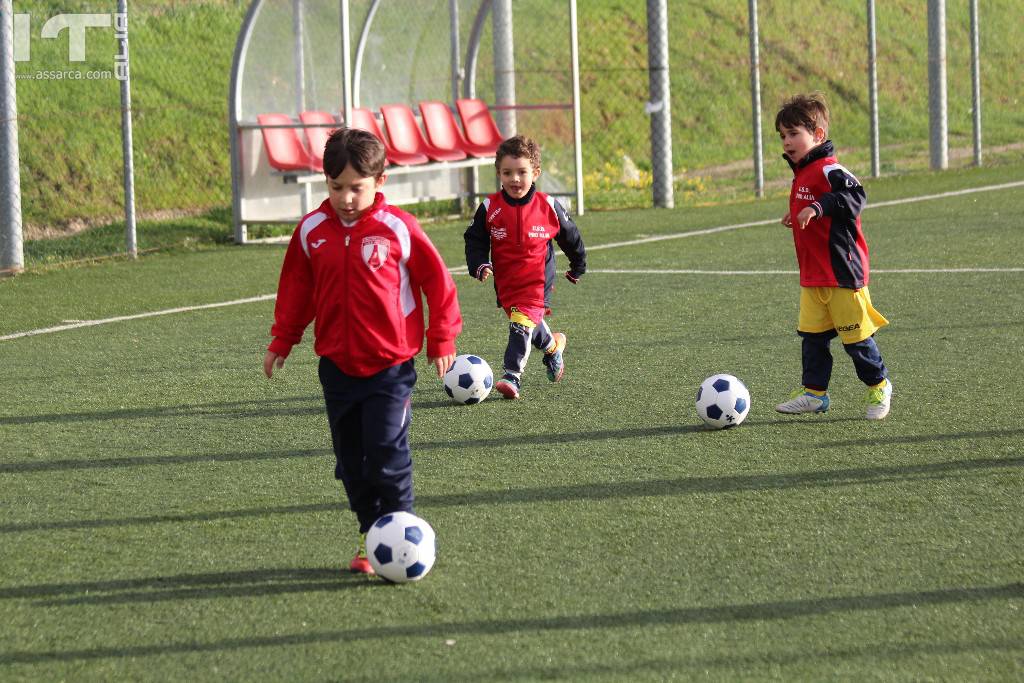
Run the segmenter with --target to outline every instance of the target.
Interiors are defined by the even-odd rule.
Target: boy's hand
[[[808,206],[801,210],[797,217],[796,223],[801,229],[805,229],[810,220],[817,216],[817,212],[812,206]]]
[[[451,367],[455,360],[457,354],[453,353],[444,356],[433,358],[428,357],[428,363],[433,364],[437,372],[439,378],[443,378],[446,371]]]
[[[782,225],[787,227],[792,228],[793,224],[792,223],[791,214],[787,212],[782,218],[781,221]]]
[[[575,275],[572,270],[565,271],[565,277],[568,281],[574,285],[578,283],[581,276]]]
[[[281,369],[285,362],[285,358],[276,353],[272,352],[268,350],[265,354],[263,362],[263,369],[265,374],[268,378],[272,378],[273,370],[274,368]]]
[[[477,279],[482,282],[485,281],[492,275],[493,271],[490,265],[484,265],[478,270]]]

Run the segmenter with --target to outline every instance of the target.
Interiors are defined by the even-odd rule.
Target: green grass
[[[881,424],[863,421],[862,387],[838,347],[830,413],[824,416],[780,417],[771,408],[799,379],[795,275],[615,274],[612,269],[795,270],[791,239],[782,225],[771,225],[590,252],[592,270],[577,287],[558,285],[552,327],[568,332],[567,379],[551,386],[535,357],[526,372],[524,400],[455,407],[420,362],[412,431],[418,510],[439,533],[439,561],[421,584],[394,587],[339,571],[354,550],[355,523],[332,476],[333,460],[308,339],[271,382],[259,374],[273,307],[269,301],[126,321],[0,342],[6,400],[0,406],[2,537],[0,560],[0,678],[7,680],[210,680],[579,681],[748,680],[1015,680],[1024,674],[1023,422],[1015,392],[1024,382],[1020,320],[1024,297],[1021,272],[895,273],[896,268],[1020,268],[1023,188],[869,209],[863,218],[872,252],[874,303],[893,323],[877,336],[896,388],[893,413]],[[0,336],[60,324],[273,293],[283,252],[280,246],[212,246],[79,267],[40,269],[0,283]],[[781,206],[752,202],[687,210],[597,213],[579,219],[588,246],[776,217]],[[693,411],[693,393],[703,377],[724,370],[744,379],[754,399],[748,420],[734,431],[705,431]],[[499,365],[506,329],[489,287],[458,276],[465,328],[458,347]],[[1004,182],[1014,178],[986,169],[882,180],[868,187],[874,202]],[[429,233],[451,266],[462,262],[458,224],[430,226]]]

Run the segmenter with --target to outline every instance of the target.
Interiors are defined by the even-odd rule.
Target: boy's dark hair
[[[349,128],[341,128],[332,133],[325,145],[323,160],[324,171],[329,178],[337,178],[349,164],[360,176],[378,178],[383,174],[386,162],[384,145],[376,136],[364,130]]]
[[[808,95],[801,94],[793,96],[783,104],[775,119],[775,129],[781,133],[782,127],[795,128],[802,127],[808,130],[813,134],[816,128],[821,127],[827,134],[831,117],[824,95],[819,92],[815,92]]]
[[[500,164],[503,158],[507,156],[530,159],[532,169],[539,170],[541,165],[541,153],[539,145],[532,139],[528,137],[519,135],[508,139],[502,142],[497,149],[495,157],[495,167],[500,170]]]

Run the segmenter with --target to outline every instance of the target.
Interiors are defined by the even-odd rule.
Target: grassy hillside
[[[131,49],[137,198],[142,215],[218,212],[231,203],[226,128],[226,94],[233,48],[246,5],[235,0],[155,1],[132,4]],[[677,204],[691,204],[749,196],[752,184],[748,25],[746,3],[729,0],[703,0],[697,3],[669,3],[674,163],[678,175]],[[89,81],[18,80],[24,214],[29,235],[119,216],[122,202],[119,83],[112,78]],[[779,159],[772,117],[780,101],[795,91],[823,90],[834,109],[832,132],[847,165],[864,176],[870,170],[864,3],[777,1],[760,4],[764,168],[770,189],[780,186],[789,171]],[[646,16],[642,1],[588,0],[579,4],[586,184],[590,208],[649,204],[649,120],[642,107],[647,99]],[[877,33],[883,173],[903,172],[928,166],[927,39],[926,3],[908,0],[878,3]],[[981,6],[983,123],[987,163],[1023,159],[1020,64],[1024,51],[1010,33],[1020,20],[1015,0],[990,0]],[[517,94],[526,103],[567,96],[564,11],[539,0],[516,1]],[[15,11],[33,13],[32,59],[16,69],[22,75],[43,69],[111,70],[116,50],[113,31],[90,31],[86,64],[67,64],[67,40],[39,40],[39,30],[47,15],[74,11],[109,12],[114,2],[15,2]],[[950,147],[969,150],[972,137],[969,26],[966,2],[946,5]],[[519,128],[543,140],[547,161],[565,170],[571,168],[571,155],[563,143],[572,134],[563,112],[553,116],[522,115]],[[479,91],[483,98],[493,97],[488,36],[480,62]],[[462,20],[467,34],[476,6],[463,1]],[[405,38],[427,41],[429,32],[410,24]],[[953,153],[951,166],[971,162]],[[637,173],[628,174],[626,156],[635,163]],[[353,17],[366,8],[354,1]]]
[[[130,47],[136,192],[140,212],[195,210],[230,204],[230,182],[226,127],[226,93],[234,45],[245,8],[233,0],[205,0],[187,3],[166,1],[131,4]],[[62,80],[20,78],[17,83],[24,222],[36,226],[58,226],[119,215],[123,199],[120,84],[116,79]],[[46,17],[63,12],[110,12],[115,3],[36,2],[15,4],[15,12],[31,12],[33,20],[31,61],[16,64],[18,75],[33,75],[40,70],[112,71],[117,50],[113,30],[90,29],[87,35],[86,63],[68,63],[66,38],[44,41],[38,36]]]

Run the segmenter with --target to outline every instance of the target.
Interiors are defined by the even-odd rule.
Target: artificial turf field
[[[429,577],[401,587],[341,571],[354,551],[355,523],[337,483],[309,338],[271,381],[260,372],[274,302],[266,299],[25,336],[15,334],[65,324],[239,300],[273,293],[283,252],[280,246],[224,247],[32,273],[0,282],[0,511],[0,680],[660,681],[667,680],[1020,680],[1024,675],[1024,428],[1019,394],[1024,383],[1024,172],[1013,166],[869,182],[864,225],[872,255],[874,304],[893,322],[877,336],[895,386],[892,414],[879,424],[864,421],[863,388],[837,343],[829,414],[785,417],[772,409],[800,380],[795,259],[780,200],[684,210],[596,213],[579,218],[593,270],[576,286],[559,284],[551,326],[568,334],[566,379],[550,385],[536,356],[526,372],[523,400],[455,406],[421,361],[411,432],[419,513],[437,529],[439,558]],[[507,329],[489,287],[457,274],[465,326],[458,346],[499,366]],[[716,371],[736,374],[751,389],[752,409],[743,426],[720,432],[703,430],[692,405],[697,385]],[[461,223],[427,229],[450,266],[462,264]],[[883,202],[1015,182],[1002,189],[889,205]],[[614,246],[618,243],[696,231],[692,236]],[[710,233],[706,228],[773,221]]]

